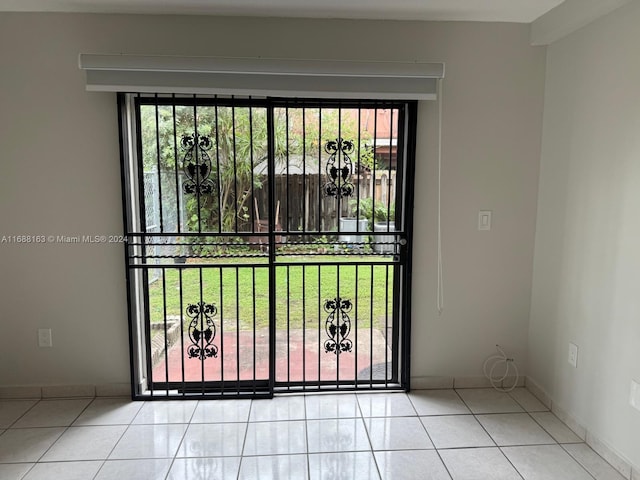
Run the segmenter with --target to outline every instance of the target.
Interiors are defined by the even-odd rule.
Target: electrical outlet
[[[577,368],[578,354],[578,346],[575,344],[570,342],[569,344],[568,363],[574,367],[575,368]]]
[[[630,401],[630,405],[635,408],[635,409],[640,410],[640,383],[637,382],[633,380],[631,382]]]
[[[39,329],[38,332],[38,343],[39,347],[52,347],[52,333],[51,329]]]

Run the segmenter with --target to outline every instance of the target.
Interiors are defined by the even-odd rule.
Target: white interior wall
[[[0,167],[0,234],[90,235],[122,233],[118,139],[115,95],[85,92],[83,73],[77,69],[78,52],[196,55],[221,55],[447,62],[444,102],[443,249],[445,264],[446,309],[440,318],[436,312],[436,111],[433,102],[420,105],[416,186],[416,222],[413,301],[413,376],[480,376],[482,361],[500,342],[525,369],[544,84],[545,48],[528,46],[529,30],[527,25],[505,24],[268,19],[126,15],[0,14]],[[0,245],[1,385],[71,384],[128,382],[129,370],[123,255],[121,245]],[[494,210],[492,232],[477,232],[477,216],[480,209]],[[36,329],[52,328],[54,348],[42,349],[36,346]]]
[[[632,3],[548,47],[543,137],[530,332],[529,374],[560,406],[571,414],[591,432],[640,467],[640,413],[629,405],[630,383],[633,378],[640,383],[640,247],[640,225],[638,213],[640,202],[640,57],[637,52],[640,41],[640,3]],[[579,345],[578,368],[568,365],[568,342]]]

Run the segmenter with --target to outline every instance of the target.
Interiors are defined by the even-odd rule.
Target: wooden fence
[[[375,201],[386,205],[388,197],[394,203],[396,192],[396,170],[384,170],[376,172],[374,187],[373,172],[367,172],[351,177],[355,188],[353,195],[350,199],[343,199],[339,202],[336,198],[323,196],[321,189],[325,180],[325,176],[311,175],[278,175],[275,180],[276,200],[279,205],[279,218],[277,219],[283,230],[294,231],[300,230],[315,231],[328,231],[337,230],[339,217],[346,217],[354,214],[358,198],[361,200],[372,197],[375,190]],[[268,218],[268,190],[264,188],[255,190],[254,196],[260,218],[264,220]]]

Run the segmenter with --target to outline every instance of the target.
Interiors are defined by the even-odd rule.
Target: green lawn
[[[302,328],[303,320],[308,328],[317,328],[318,318],[323,323],[328,315],[323,309],[324,301],[340,296],[355,302],[350,317],[353,322],[357,321],[359,327],[368,327],[371,323],[378,328],[384,328],[386,317],[391,323],[393,271],[394,266],[342,264],[339,268],[334,265],[310,266],[280,266],[276,268],[276,327],[281,328]],[[235,266],[217,267],[215,261],[207,268],[183,268],[180,279],[179,268],[158,269],[159,278],[149,288],[151,322],[164,322],[165,310],[167,315],[178,315],[187,308],[188,304],[200,302],[212,303],[218,308],[218,314],[214,319],[217,325],[224,317],[224,328],[234,330],[238,318],[241,329],[253,329],[254,315],[256,328],[268,327],[268,266],[250,267],[237,259],[233,259]],[[318,259],[306,257],[305,261],[317,261]],[[356,298],[356,268],[357,272],[357,303]],[[163,296],[163,283],[166,292]],[[224,259],[228,266],[229,259]]]

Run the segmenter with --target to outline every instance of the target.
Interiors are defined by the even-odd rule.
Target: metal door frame
[[[163,102],[171,101],[198,106],[230,104],[266,108],[268,135],[268,197],[269,219],[268,237],[269,301],[269,377],[267,381],[251,381],[193,382],[194,388],[185,389],[184,373],[182,383],[166,382],[161,385],[146,385],[146,379],[151,378],[151,365],[149,339],[148,269],[132,265],[132,257],[137,253],[144,258],[144,251],[135,240],[151,236],[140,223],[145,217],[145,199],[141,186],[142,176],[142,149],[140,121],[140,95],[118,93],[118,119],[120,134],[121,172],[124,231],[129,243],[125,245],[124,256],[126,277],[132,398],[140,400],[183,398],[205,398],[230,397],[264,398],[283,391],[302,391],[400,389],[408,391],[410,387],[411,276],[412,263],[414,183],[417,109],[417,101],[333,100],[279,99],[224,99],[201,97],[161,97]],[[397,299],[393,303],[393,362],[397,362],[392,381],[361,382],[343,381],[323,383],[318,377],[318,383],[290,382],[285,386],[276,383],[276,271],[277,265],[276,236],[286,232],[276,232],[275,204],[276,206],[274,131],[274,109],[284,106],[303,108],[376,108],[380,105],[393,105],[404,113],[398,128],[398,146],[402,138],[403,148],[397,150],[397,177],[402,179],[402,188],[396,188],[396,212],[402,219],[403,230],[396,232],[399,245],[398,265],[402,268],[394,268],[393,281]],[[144,333],[137,330],[141,319],[144,325]],[[338,233],[333,232],[313,232],[319,235]],[[176,394],[181,385],[183,390]]]

